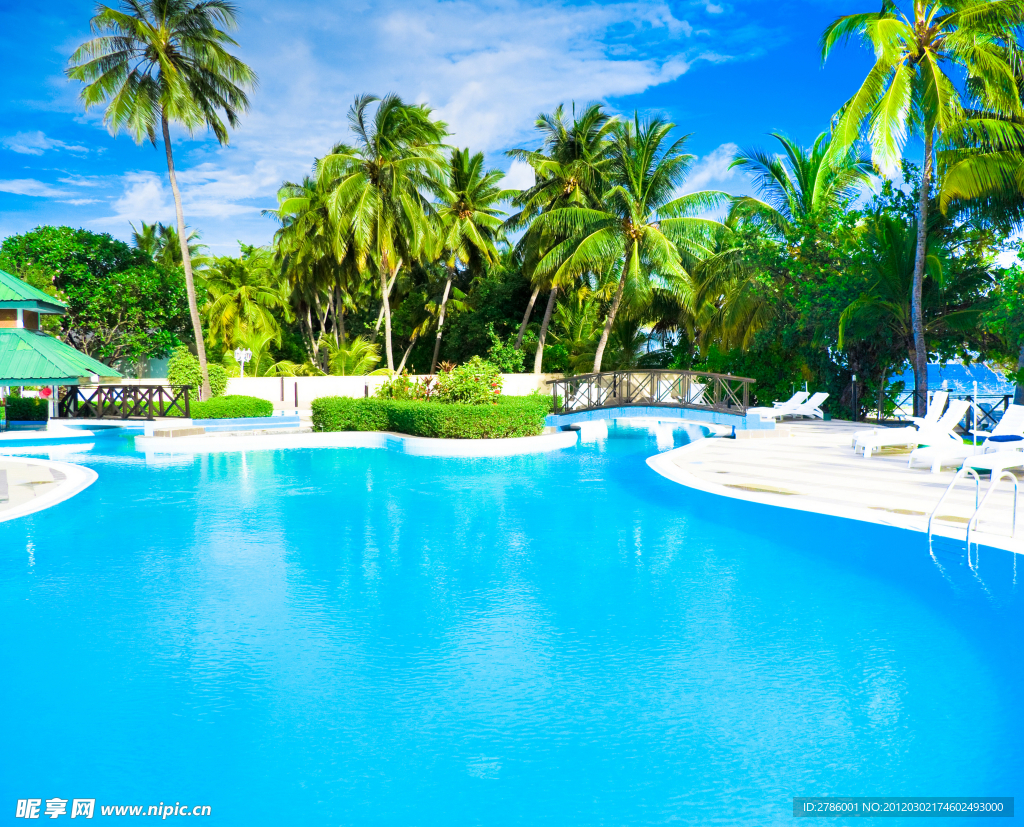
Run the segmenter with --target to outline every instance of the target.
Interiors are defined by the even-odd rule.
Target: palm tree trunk
[[[397,370],[397,374],[401,374],[405,366],[407,360],[418,338],[418,333],[414,333],[408,346],[404,353],[401,361]]]
[[[380,271],[380,284],[382,292],[382,313],[384,318],[385,330],[385,344],[387,364],[389,371],[394,371],[391,318],[389,299],[389,291],[386,266],[386,258],[381,262]]]
[[[204,340],[198,308],[191,261],[190,257],[180,194],[177,184],[170,141],[168,121],[165,114],[161,112],[162,131],[170,182],[175,205],[177,226],[185,277],[190,316],[194,334],[202,378],[201,399],[208,399],[212,396]]]
[[[552,286],[548,299],[539,335],[537,349],[535,354],[534,369],[534,374],[540,374],[542,369],[544,345],[551,317],[557,296],[558,286]]]
[[[917,243],[911,300],[911,323],[914,346],[913,363],[915,381],[914,406],[914,416],[923,416],[927,406],[928,369],[928,354],[925,340],[922,302],[923,292],[923,282],[927,253],[927,235],[928,203],[932,164],[932,130],[926,130],[924,158],[921,178],[918,209]]]
[[[451,274],[446,282],[439,311],[438,325],[431,365],[429,372],[432,376],[435,372],[438,359],[443,330],[446,307],[452,283]]]
[[[385,307],[385,303],[383,300],[381,306],[378,316],[371,341],[375,341],[379,331],[382,322],[384,318]],[[390,295],[397,277],[397,272],[401,265],[401,261],[400,259],[398,265],[395,270],[395,273],[390,280],[387,286],[387,295]]]
[[[540,288],[538,285],[533,290],[521,323],[517,336],[515,344],[515,349],[520,351],[525,331],[531,315],[536,300],[539,294]]]
[[[343,304],[341,304],[338,313],[338,322],[341,344],[344,344],[346,340],[345,315],[345,309]]]
[[[631,251],[627,250],[624,262],[622,274],[607,317],[595,355],[593,373],[600,373],[604,353],[609,339],[611,330],[622,300],[630,258]]]

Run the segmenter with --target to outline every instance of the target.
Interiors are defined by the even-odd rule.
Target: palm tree
[[[211,334],[230,348],[241,334],[267,334],[277,345],[281,344],[281,328],[274,312],[284,311],[287,316],[288,298],[286,289],[282,282],[279,269],[275,266],[272,253],[267,248],[243,247],[241,258],[220,257],[209,271],[207,282],[210,298],[206,311]]]
[[[371,374],[381,359],[379,346],[360,336],[356,336],[346,343],[338,345],[328,342],[328,364],[331,375],[352,376]]]
[[[618,119],[606,113],[600,103],[590,103],[577,117],[574,105],[571,121],[567,119],[563,106],[559,105],[552,113],[539,115],[534,125],[544,138],[541,150],[512,149],[507,154],[530,165],[534,169],[535,183],[516,197],[513,203],[521,209],[507,220],[505,227],[511,231],[527,230],[516,246],[517,257],[522,261],[524,275],[533,283],[533,289],[517,335],[516,348],[520,346],[537,298],[542,289],[548,289],[549,295],[540,330],[534,366],[534,373],[540,373],[546,335],[560,286],[538,276],[537,263],[546,251],[563,238],[552,237],[550,231],[533,221],[538,215],[569,205],[598,208],[604,187],[604,176],[610,161],[608,154],[611,134]]]
[[[770,133],[782,147],[781,155],[759,148],[741,151],[730,164],[730,168],[739,168],[752,175],[755,189],[759,197],[745,196],[734,199],[730,215],[764,224],[782,234],[794,231],[794,225],[851,202],[868,182],[871,171],[870,160],[856,156],[850,151],[839,153],[833,151],[829,133],[819,134],[809,151],[782,133]]]
[[[291,296],[306,342],[310,360],[319,364],[321,360],[321,346],[331,323],[335,347],[344,345],[345,314],[362,286],[354,255],[339,244],[340,235],[328,209],[328,200],[331,190],[327,179],[307,176],[299,183],[285,182],[278,190],[278,209],[262,211],[282,224],[275,234],[275,255],[292,288]]]
[[[593,372],[600,372],[604,352],[627,288],[631,302],[645,304],[654,288],[662,285],[681,292],[688,288],[683,257],[691,265],[710,252],[713,233],[722,226],[719,222],[699,216],[727,202],[726,193],[704,191],[676,197],[696,157],[683,151],[689,135],[670,140],[674,125],[657,118],[642,122],[636,113],[632,120],[616,124],[607,175],[609,186],[598,208],[563,206],[537,218],[542,227],[566,238],[540,259],[538,270],[550,274],[554,284],[616,264],[620,273],[594,358]]]
[[[394,370],[388,281],[394,278],[402,264],[420,255],[425,247],[428,228],[426,218],[431,209],[426,194],[438,191],[437,181],[442,177],[441,141],[447,133],[445,124],[431,119],[431,110],[425,106],[405,104],[398,96],[390,95],[382,99],[368,94],[357,98],[349,112],[349,122],[356,140],[353,145],[338,144],[318,165],[318,174],[329,183],[328,210],[337,228],[340,248],[352,251],[361,273],[371,264],[377,269],[384,316],[387,368]],[[371,105],[379,103],[371,118]]]
[[[135,247],[141,250],[156,262],[170,268],[182,265],[183,261],[178,235],[174,227],[158,222],[151,224],[142,221],[138,230],[132,223],[132,242]],[[187,246],[190,260],[195,270],[205,266],[208,260],[200,253],[207,247],[200,243],[201,235],[198,230],[190,230],[187,237]]]
[[[459,274],[459,267],[467,268],[482,263],[492,263],[499,257],[495,245],[501,236],[501,221],[499,217],[505,214],[495,206],[511,197],[512,191],[500,189],[499,184],[504,175],[500,170],[493,169],[485,172],[483,152],[470,156],[469,150],[453,149],[446,171],[446,180],[442,182],[441,197],[435,204],[438,238],[448,275],[440,304],[434,350],[430,370],[431,375],[435,372],[442,336],[446,308],[453,282]]]
[[[883,214],[871,216],[866,220],[863,247],[867,252],[863,263],[870,283],[863,293],[843,310],[839,321],[838,344],[841,349],[847,348],[852,340],[872,344],[872,361],[881,372],[879,400],[885,385],[884,377],[888,367],[901,363],[908,352],[913,363],[915,339],[911,298],[916,264],[917,228],[895,216]],[[992,274],[983,262],[953,262],[948,245],[940,243],[933,227],[925,260],[926,271],[921,304],[926,332],[933,337],[953,332],[959,340],[978,330],[978,323],[986,305],[984,300],[979,301],[992,287]]]
[[[155,147],[157,128],[161,131],[176,212],[177,227],[193,329],[202,375],[202,397],[211,396],[205,349],[180,194],[174,168],[169,128],[172,121],[186,128],[190,134],[201,128],[211,128],[221,145],[228,143],[228,131],[220,113],[231,127],[237,126],[239,113],[249,108],[246,90],[256,85],[256,74],[225,47],[238,45],[225,31],[235,26],[235,7],[225,0],[123,0],[118,10],[101,4],[90,24],[98,36],[79,47],[70,58],[69,78],[86,83],[81,96],[86,108],[108,101],[104,119],[114,134],[125,128],[139,145],[147,138]]]
[[[834,151],[846,152],[866,128],[876,166],[892,169],[901,157],[908,137],[913,132],[923,137],[924,153],[918,196],[916,253],[911,304],[915,383],[915,412],[920,413],[926,404],[928,356],[922,305],[922,294],[927,252],[928,210],[936,145],[976,110],[985,110],[1001,117],[1021,117],[1023,107],[1013,71],[1019,60],[1015,36],[1024,21],[1024,5],[1016,0],[914,0],[910,14],[904,14],[893,0],[883,0],[881,11],[842,16],[826,28],[821,38],[823,62],[834,47],[856,33],[874,50],[875,62],[860,88],[841,109],[835,131]],[[957,77],[967,78],[958,89]]]

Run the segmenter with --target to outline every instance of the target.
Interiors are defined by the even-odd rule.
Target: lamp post
[[[239,363],[240,367],[240,374],[244,379],[244,367],[246,362],[250,361],[252,357],[252,353],[251,349],[236,348],[233,354],[235,361]]]

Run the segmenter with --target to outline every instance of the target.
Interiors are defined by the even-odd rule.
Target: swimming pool
[[[644,429],[611,428],[608,439],[545,455],[480,460],[423,458],[364,448],[214,454],[148,464],[124,435],[103,436],[79,461],[100,473],[96,484],[61,506],[0,526],[3,751],[2,808],[12,815],[16,798],[95,798],[98,804],[210,804],[213,823],[226,825],[717,824],[790,824],[793,795],[1015,795],[1022,777],[1021,608],[1010,554],[983,551],[977,577],[950,554],[933,563],[921,538],[892,529],[716,498],[670,483],[645,466],[658,445]]]

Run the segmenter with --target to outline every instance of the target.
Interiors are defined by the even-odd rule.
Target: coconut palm
[[[495,244],[501,237],[501,218],[504,214],[496,205],[509,199],[514,192],[499,187],[504,174],[496,169],[485,171],[483,152],[470,156],[469,150],[454,149],[451,154],[440,196],[435,205],[438,242],[448,275],[439,307],[437,329],[430,373],[435,373],[442,336],[446,308],[453,282],[460,275],[460,268],[467,269],[485,263],[493,263],[499,257]]]
[[[230,348],[242,332],[246,331],[250,334],[266,334],[279,346],[281,342],[281,327],[274,313],[288,313],[288,297],[286,288],[272,254],[267,248],[243,247],[241,258],[222,257],[217,259],[208,274],[207,283],[210,299],[205,310],[211,334]]]
[[[402,264],[421,255],[427,240],[427,214],[431,211],[427,195],[438,190],[437,182],[442,176],[443,162],[441,142],[447,133],[445,124],[431,119],[431,110],[425,106],[405,104],[397,95],[380,98],[364,94],[356,99],[347,116],[356,141],[351,145],[339,144],[319,163],[317,171],[329,188],[328,209],[339,235],[339,247],[354,254],[359,271],[364,272],[371,266],[377,271],[383,309],[387,368],[394,369],[388,281],[394,278]]]
[[[570,121],[561,104],[552,113],[539,115],[534,125],[543,137],[542,149],[535,151],[520,149],[511,150],[506,154],[531,165],[536,183],[516,196],[513,203],[521,209],[505,222],[509,231],[526,230],[516,247],[517,256],[522,262],[523,273],[533,284],[532,292],[517,335],[516,348],[520,349],[525,331],[539,293],[546,288],[549,294],[540,330],[533,372],[539,373],[547,330],[560,288],[539,274],[536,265],[544,253],[562,239],[551,236],[550,231],[535,223],[535,217],[557,208],[571,205],[598,208],[604,187],[604,175],[609,163],[608,146],[617,118],[606,113],[600,103],[590,103],[577,117],[574,106]]]
[[[864,248],[867,252],[864,263],[870,286],[841,313],[838,331],[838,346],[845,349],[851,341],[874,341],[877,359],[893,364],[901,361],[899,354],[909,353],[913,361],[915,340],[911,299],[916,262],[917,228],[897,217],[883,214],[869,217],[865,223]],[[984,262],[955,266],[949,249],[931,233],[925,262],[926,274],[922,295],[925,329],[932,337],[953,331],[960,338],[975,331],[986,304],[978,299],[989,291],[993,285],[992,274]],[[895,348],[884,347],[891,342]]]
[[[292,288],[292,302],[304,334],[311,361],[321,363],[321,346],[331,324],[335,347],[343,346],[345,338],[345,314],[354,304],[353,297],[363,287],[353,253],[339,245],[339,234],[326,204],[331,191],[328,182],[316,176],[307,176],[300,183],[286,182],[278,189],[278,209],[263,211],[282,225],[275,235],[275,255]]]
[[[983,110],[1000,117],[1020,118],[1023,107],[1013,71],[1019,60],[1015,38],[1024,20],[1024,5],[1016,0],[915,0],[906,15],[894,0],[883,0],[881,11],[842,16],[829,25],[820,38],[823,61],[837,44],[856,34],[875,52],[875,62],[862,85],[841,109],[835,131],[834,152],[846,152],[866,129],[876,167],[892,169],[902,156],[907,138],[912,132],[923,138],[924,152],[917,206],[917,239],[911,306],[915,383],[915,411],[920,414],[926,402],[928,357],[922,306],[922,294],[927,252],[928,207],[930,198],[936,145],[957,129],[972,111]],[[958,87],[959,77],[967,79]]]
[[[868,159],[858,157],[853,152],[837,153],[832,151],[829,133],[819,134],[810,150],[802,147],[783,133],[771,133],[781,146],[781,155],[759,148],[741,151],[730,164],[730,168],[740,168],[751,175],[758,197],[744,196],[734,200],[731,210],[731,216],[757,221],[783,234],[793,231],[794,224],[850,203],[869,180],[871,165]]]
[[[337,345],[331,342],[327,342],[328,364],[331,375],[348,376],[368,375],[372,373],[381,359],[379,346],[360,336],[356,336],[347,342]]]
[[[176,211],[177,228],[194,335],[201,369],[203,399],[211,396],[205,349],[184,216],[173,162],[170,129],[171,122],[181,125],[190,133],[209,127],[222,145],[228,143],[228,126],[237,126],[239,114],[249,107],[246,91],[256,85],[256,74],[226,48],[237,44],[225,31],[235,26],[235,7],[225,0],[124,0],[117,9],[100,4],[90,24],[98,36],[79,47],[70,58],[69,78],[86,83],[81,95],[86,108],[106,102],[105,120],[114,135],[123,128],[140,144],[147,138],[155,146],[157,129],[161,132]]]
[[[563,206],[537,218],[544,228],[567,239],[543,256],[537,267],[556,284],[582,274],[598,272],[614,264],[619,268],[615,289],[594,358],[593,372],[600,372],[603,354],[627,289],[631,303],[645,304],[654,288],[662,285],[681,292],[688,289],[685,265],[696,262],[710,252],[713,233],[723,225],[700,215],[723,205],[729,197],[724,193],[707,191],[677,196],[696,157],[683,151],[689,135],[672,140],[673,124],[657,118],[642,122],[637,113],[632,120],[616,124],[607,174],[609,187],[598,208]]]

